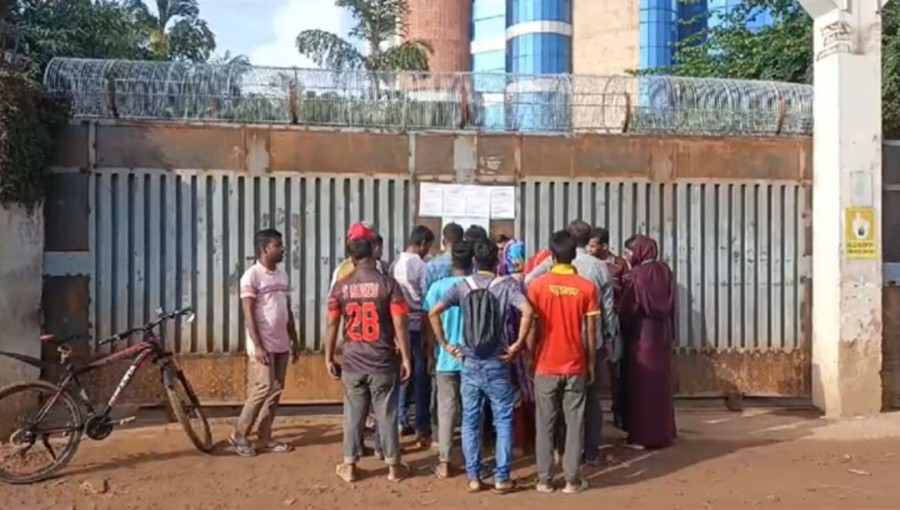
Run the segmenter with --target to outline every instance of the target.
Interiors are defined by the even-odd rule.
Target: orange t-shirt
[[[587,371],[587,361],[583,336],[584,321],[587,316],[598,316],[601,312],[596,285],[578,275],[574,267],[570,265],[556,264],[549,273],[538,278],[528,287],[528,297],[540,320],[540,334],[538,346],[536,375],[561,376],[585,375]]]

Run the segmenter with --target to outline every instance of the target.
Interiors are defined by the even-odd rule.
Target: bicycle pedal
[[[116,423],[117,426],[121,426],[126,425],[136,420],[136,416],[131,416],[133,417],[128,417],[118,420]]]

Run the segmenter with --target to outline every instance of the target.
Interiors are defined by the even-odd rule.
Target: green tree
[[[146,32],[150,57],[157,60],[186,60],[194,62],[206,62],[216,47],[215,36],[209,28],[207,22],[199,17],[199,6],[197,0],[155,0],[157,15],[152,14],[143,0],[125,0],[125,6],[137,22],[137,29]]]
[[[708,31],[699,33],[677,44],[675,50],[675,64],[672,68],[665,70],[666,74],[686,76],[781,81],[810,83],[812,78],[812,20],[795,0],[748,0],[741,5],[723,12],[720,16],[721,22]],[[773,23],[756,30],[750,28],[757,17],[766,14],[772,17]],[[688,23],[706,23],[705,14],[701,20],[689,20]],[[681,0],[685,2],[692,2],[697,0]]]
[[[303,31],[297,36],[296,44],[299,51],[321,67],[338,70],[397,71],[429,71],[429,57],[433,50],[426,40],[407,40],[408,28],[406,19],[409,8],[406,0],[335,0],[335,5],[349,11],[355,23],[349,34],[352,38],[363,41],[368,50],[364,54],[350,42],[333,33],[317,29]],[[400,44],[391,44],[397,40],[401,40]]]
[[[723,14],[721,23],[704,33],[700,33],[676,45],[674,67],[650,71],[644,74],[665,74],[695,77],[707,77],[811,83],[813,75],[813,21],[796,0],[747,0],[744,4]],[[900,7],[897,2],[890,2],[884,7],[882,23],[882,65],[883,129],[885,137],[900,137]],[[748,28],[756,18],[764,13],[771,15],[774,22],[756,31]],[[688,21],[692,23],[706,23],[703,19]],[[699,0],[680,0],[684,2],[695,2]]]
[[[20,0],[15,4],[11,4],[5,14],[0,17],[0,50],[5,49],[10,55],[10,60],[15,59],[37,73],[55,56],[95,58],[140,59],[146,56],[143,45],[146,36],[139,30],[135,29],[134,20],[122,5],[112,0]]]

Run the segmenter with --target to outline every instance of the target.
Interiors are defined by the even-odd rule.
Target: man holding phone
[[[408,321],[409,307],[397,282],[390,276],[378,271],[373,254],[373,242],[368,239],[356,239],[348,246],[355,270],[337,281],[328,299],[328,323],[325,344],[326,367],[333,379],[342,381],[344,389],[344,460],[336,469],[337,476],[349,483],[356,481],[356,466],[361,454],[359,437],[363,430],[370,403],[374,409],[377,425],[384,451],[384,458],[389,467],[389,481],[400,481],[405,475],[401,460],[397,419],[400,383],[407,380],[411,373]],[[343,319],[344,336],[343,351],[343,366],[336,364],[335,355],[339,327]]]

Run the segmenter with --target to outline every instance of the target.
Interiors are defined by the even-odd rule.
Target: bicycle
[[[68,464],[76,452],[84,435],[94,440],[105,440],[116,427],[133,421],[134,417],[116,420],[110,415],[123,390],[129,385],[138,369],[148,358],[159,367],[161,378],[172,412],[195,447],[203,453],[209,453],[213,447],[211,431],[201,405],[189,382],[154,330],[166,321],[182,316],[190,323],[195,317],[190,307],[168,313],[158,310],[157,319],[144,325],[112,336],[100,342],[100,345],[113,345],[138,333],[142,334],[142,341],[132,346],[78,366],[70,360],[72,350],[69,344],[80,336],[58,339],[51,335],[43,335],[40,340],[56,345],[64,372],[57,384],[44,380],[17,382],[0,389],[0,481],[10,484],[30,484],[48,479]],[[96,412],[80,380],[80,376],[132,356],[133,360],[102,410]],[[46,466],[33,469],[25,458],[40,441],[52,461]],[[0,355],[38,367],[46,365],[41,360],[25,355],[0,351]],[[22,474],[15,474],[6,466],[9,459],[29,470]],[[33,402],[37,404],[38,410],[33,417],[24,413],[22,407]],[[4,425],[4,417],[24,418],[24,425]],[[57,452],[52,442],[61,443],[62,449]],[[27,394],[37,391],[38,397],[36,401]],[[62,424],[56,424],[55,418],[62,418]],[[200,429],[195,429],[193,421],[197,421]],[[60,409],[54,408],[58,404],[62,404]],[[2,438],[8,438],[4,445]]]

